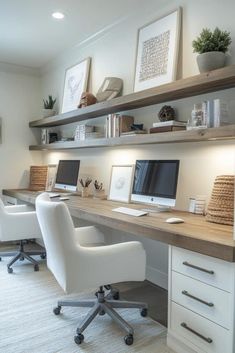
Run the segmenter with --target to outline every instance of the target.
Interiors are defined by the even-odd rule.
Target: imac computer
[[[74,192],[78,191],[77,190],[77,186],[80,163],[80,160],[60,160],[58,166],[57,170],[55,183],[54,188],[57,189]]]
[[[170,208],[175,206],[179,166],[179,160],[137,160],[136,162],[135,169],[131,199],[132,202],[137,202],[149,205],[153,205],[158,206],[154,209],[151,209],[151,211],[165,211]]]

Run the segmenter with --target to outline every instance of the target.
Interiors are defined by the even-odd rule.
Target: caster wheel
[[[148,315],[148,311],[147,308],[142,308],[144,309],[141,309],[140,313],[142,317],[146,317]]]
[[[115,292],[112,296],[114,300],[119,300],[120,298],[119,292]]]
[[[46,254],[47,253],[43,254],[40,255],[41,259],[46,259]]]
[[[77,334],[74,338],[75,343],[79,345],[80,344],[84,341],[84,335],[82,334]]]
[[[53,309],[53,313],[56,315],[59,315],[61,311],[61,306],[58,306]]]
[[[126,336],[125,335],[124,340],[126,345],[132,345],[133,343],[133,335],[130,334]]]
[[[22,261],[24,261],[24,256],[21,256],[19,260]]]
[[[36,263],[36,265],[34,265],[34,270],[35,272],[39,271],[39,267]]]
[[[102,309],[99,313],[100,317],[101,316],[105,315],[105,311],[103,310]]]
[[[9,274],[13,273],[13,269],[11,268],[7,268],[7,270]]]

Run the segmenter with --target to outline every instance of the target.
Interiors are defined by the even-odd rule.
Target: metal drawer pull
[[[192,295],[185,290],[183,290],[182,293],[184,295],[199,302],[204,304],[210,307],[212,307],[215,305],[211,302],[208,302],[201,299]]]
[[[212,344],[211,343],[214,341],[210,338],[208,338],[197,332],[188,326],[187,325],[187,324],[183,322],[182,324],[181,322],[181,326],[192,333],[199,337],[208,343]]]
[[[194,265],[189,263],[186,261],[185,262],[184,260],[183,265],[190,267],[194,269],[201,270],[199,271],[205,272],[212,275],[214,274],[214,271],[212,270],[208,270]]]

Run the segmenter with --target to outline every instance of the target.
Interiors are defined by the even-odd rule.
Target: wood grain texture
[[[86,220],[90,222],[106,226],[118,230],[127,232],[169,244],[214,257],[231,262],[235,262],[235,242],[233,239],[233,228],[230,226],[222,225],[206,222],[205,217],[198,215],[191,214],[187,212],[176,211],[157,213],[152,213],[143,217],[134,217],[118,213],[112,211],[112,209],[121,206],[128,206],[122,203],[104,200],[100,200],[89,198],[82,198],[78,196],[70,196],[69,201],[66,201],[72,216]],[[17,198],[25,202],[34,203],[38,193],[25,190],[3,190],[3,194]],[[178,224],[169,224],[165,222],[168,217],[182,217],[186,223]],[[135,204],[129,205],[130,208],[141,209],[141,205]]]
[[[89,139],[82,141],[74,141],[55,143],[40,145],[33,145],[29,146],[29,150],[59,150],[74,149],[91,148],[104,147],[121,146],[130,145],[153,144],[175,143],[207,141],[221,139],[235,139],[235,124],[214,128],[200,129],[185,131],[179,131],[158,133],[152,134],[148,134],[133,136],[124,136],[113,138]]]
[[[142,91],[130,94],[107,101],[99,103],[80,109],[50,117],[29,122],[29,127],[46,127],[62,125],[89,119],[95,118],[109,114],[119,112],[126,111],[156,104],[180,99],[193,96],[230,88],[235,87],[235,64],[224,68],[212,71],[176,81]]]

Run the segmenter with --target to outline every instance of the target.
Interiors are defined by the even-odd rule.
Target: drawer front
[[[187,308],[222,326],[228,329],[232,326],[232,309],[233,301],[232,294],[217,288],[208,285],[191,278],[183,275],[179,273],[172,271],[172,290],[171,299],[175,302],[182,305]]]
[[[184,308],[173,302],[171,304],[171,329],[175,334],[180,336],[182,340],[185,339],[185,343],[190,347],[190,342],[196,346],[204,352],[209,353],[232,353],[232,340],[231,335],[229,330],[225,329],[220,326],[215,324],[208,320]]]
[[[227,291],[232,292],[233,290],[233,276],[234,264],[221,260],[200,254],[176,247],[172,247],[172,269],[183,274],[208,284]]]

